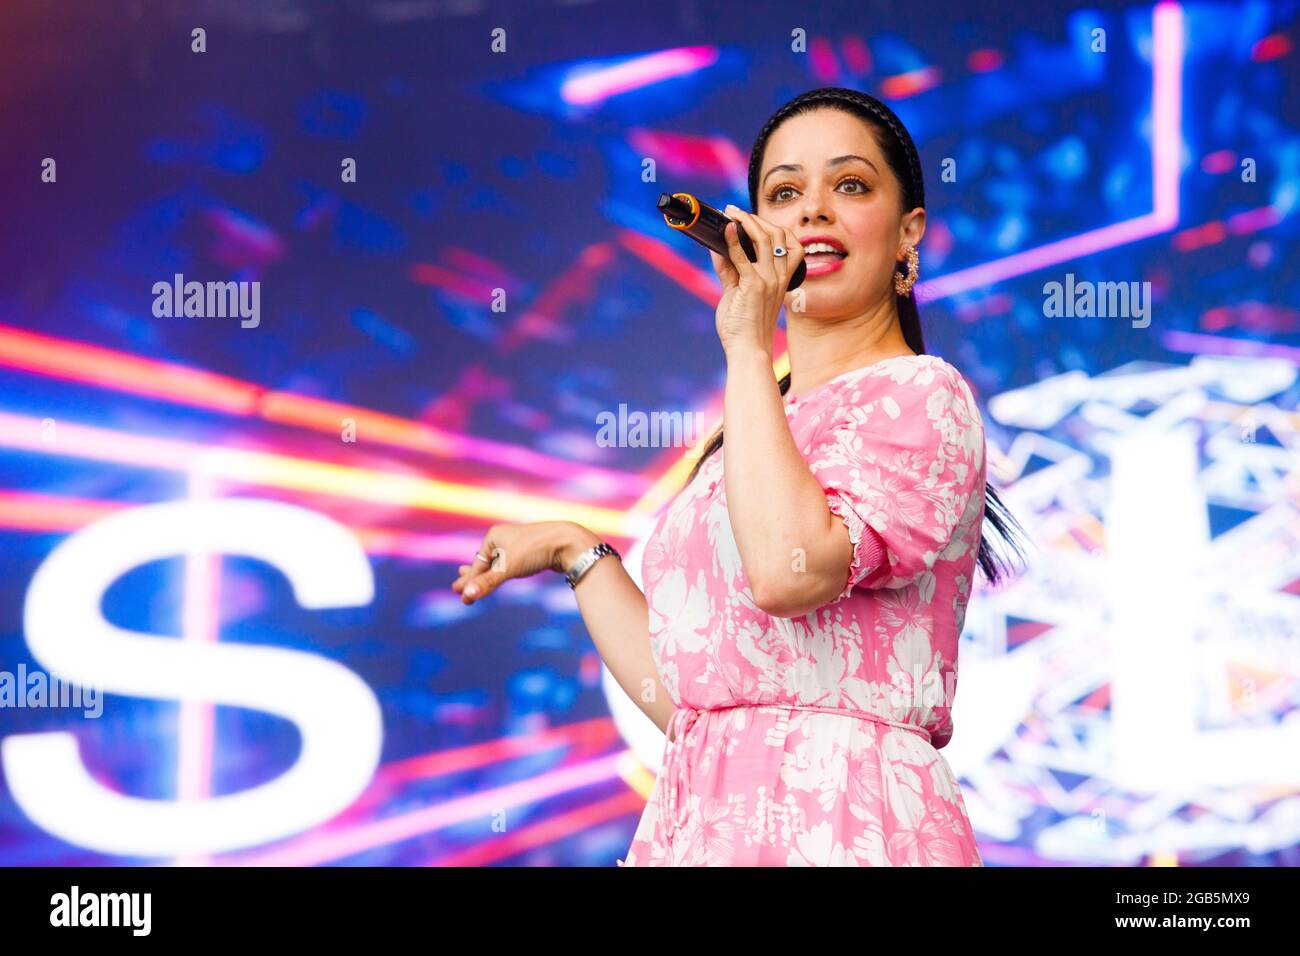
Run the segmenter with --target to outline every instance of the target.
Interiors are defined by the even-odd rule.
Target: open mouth
[[[847,256],[846,252],[827,242],[817,241],[805,245],[805,260],[809,268],[837,263],[843,260]]]

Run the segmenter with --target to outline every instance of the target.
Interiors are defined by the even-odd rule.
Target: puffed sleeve
[[[923,601],[931,599],[935,582],[932,570],[937,559],[965,555],[972,542],[956,538],[959,528],[977,535],[984,502],[984,430],[980,414],[965,380],[950,365],[897,363],[885,375],[867,375],[840,392],[841,406],[835,409],[826,428],[817,437],[808,459],[810,468],[826,492],[829,509],[843,520],[854,547],[846,586],[837,601],[857,587],[896,588],[918,583]]]

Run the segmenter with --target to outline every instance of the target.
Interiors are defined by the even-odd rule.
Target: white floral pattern
[[[622,866],[697,865],[822,866],[983,866],[957,781],[939,749],[951,739],[958,641],[969,597],[984,511],[984,427],[969,387],[957,369],[935,355],[894,357],[848,373],[785,403],[792,435],[855,546],[844,592],[828,604],[797,619],[774,618],[755,606],[727,514],[722,452],[715,453],[660,517],[645,551],[643,566],[652,651],[665,687],[675,703],[663,765]]]

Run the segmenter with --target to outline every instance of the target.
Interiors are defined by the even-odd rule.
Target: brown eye
[[[837,189],[848,183],[854,184],[859,188],[846,193],[852,195],[864,194],[870,191],[870,187],[863,181],[856,177],[846,177],[837,184]],[[788,190],[793,192],[793,187],[786,185],[776,188],[766,196],[768,203],[778,204],[789,200],[783,194]]]

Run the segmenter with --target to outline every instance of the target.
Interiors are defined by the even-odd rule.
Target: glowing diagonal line
[[[356,406],[280,391],[268,390],[259,385],[190,367],[0,325],[0,365],[51,377],[235,415],[258,417],[270,422],[339,435],[346,418],[354,423],[360,440],[398,447],[442,458],[477,461],[505,467],[521,473],[582,484],[596,492],[639,494],[649,481],[641,475],[607,470],[544,455],[529,449],[447,431],[426,424]]]
[[[32,452],[187,472],[193,471],[231,482],[327,494],[352,499],[507,521],[573,520],[591,529],[635,539],[645,521],[642,517],[615,510],[505,490],[389,473],[278,454],[202,445],[183,441],[140,436],[97,427],[60,422],[55,442],[43,442],[41,420],[0,412],[0,446],[25,449]]]
[[[0,489],[0,529],[35,532],[74,532],[109,514],[136,506],[119,500],[97,500]],[[459,564],[481,543],[482,534],[460,533],[431,534],[410,532],[398,529],[347,524],[368,554],[400,557],[418,561]]]
[[[592,69],[564,81],[560,90],[561,97],[570,104],[588,104],[598,102],[615,95],[698,70],[715,62],[718,57],[717,48],[712,46],[698,46],[664,50],[631,59],[611,66]]]
[[[322,834],[280,849],[214,860],[218,866],[307,866],[345,858],[365,851],[410,839],[443,828],[473,820],[486,820],[502,808],[530,804],[583,787],[604,783],[619,775],[619,767],[627,758],[627,751],[622,751],[539,775],[532,778],[353,827],[342,832]]]
[[[523,852],[552,844],[583,832],[589,831],[605,823],[644,810],[645,800],[630,792],[623,792],[598,802],[584,805],[500,835],[493,839],[479,842],[454,853],[421,862],[421,866],[458,867],[481,867],[516,856]]]
[[[623,247],[700,299],[712,309],[717,307],[721,294],[715,273],[698,268],[664,241],[627,228],[619,230],[617,237]]]
[[[211,701],[183,699],[179,703],[178,738],[177,799],[181,801],[198,801],[210,798],[215,734],[215,708]],[[183,639],[213,644],[219,640],[219,592],[221,556],[207,551],[193,550],[186,554],[183,593]],[[214,497],[213,483],[203,474],[190,475],[189,496],[192,500],[205,500]],[[179,857],[176,863],[188,866],[207,865],[211,860],[205,853]]]
[[[262,388],[253,384],[203,370],[141,357],[89,344],[36,333],[0,324],[0,365],[57,378],[164,399],[179,403],[240,415],[254,414]]]
[[[1181,144],[1181,79],[1184,51],[1184,24],[1182,7],[1175,3],[1159,3],[1153,11],[1152,152],[1153,211],[1130,220],[1116,223],[917,284],[917,299],[932,301],[1015,277],[1164,232],[1176,226],[1179,216],[1179,155]]]
[[[1300,366],[1300,348],[1256,340],[1241,339],[1220,335],[1171,330],[1162,336],[1161,344],[1171,351],[1199,354],[1211,354],[1233,356],[1282,358]]]

